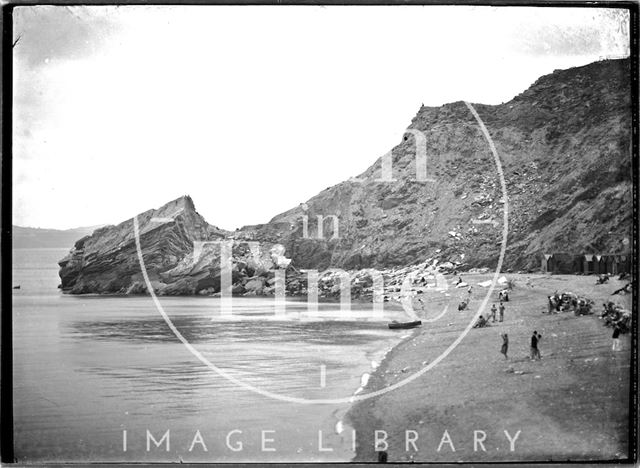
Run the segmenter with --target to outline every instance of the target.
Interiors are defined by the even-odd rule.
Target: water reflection
[[[312,345],[328,345],[357,346],[379,337],[392,335],[379,324],[353,321],[291,321],[257,320],[245,321],[241,319],[236,321],[229,320],[214,322],[210,318],[199,315],[187,315],[172,318],[172,322],[184,337],[192,344],[203,343],[220,343],[230,339],[236,342],[253,343],[302,342]],[[161,317],[148,318],[101,320],[78,320],[69,324],[69,333],[81,339],[116,341],[153,342],[180,342]]]
[[[246,321],[239,317],[235,320],[212,321],[209,314],[176,316],[171,320],[185,338],[215,366],[245,383],[270,391],[304,398],[325,397],[346,397],[343,389],[336,393],[336,387],[323,389],[318,395],[319,368],[324,365],[327,382],[359,377],[351,373],[355,361],[367,362],[366,349],[378,348],[380,340],[393,338],[394,333],[381,327],[381,323],[349,321],[314,321],[255,319]],[[89,341],[92,347],[101,342],[108,350],[123,345],[153,349],[156,354],[153,365],[138,366],[133,363],[120,363],[116,366],[83,365],[79,362],[77,368],[80,372],[126,381],[130,387],[149,392],[175,392],[186,396],[195,394],[202,388],[233,389],[236,385],[205,366],[194,357],[181,362],[165,359],[169,355],[189,354],[161,317],[72,320],[66,324],[65,334],[74,342]]]
[[[43,267],[62,257],[54,251],[48,258],[42,252],[29,253],[23,263],[36,259],[35,267],[17,271],[23,288],[13,293],[14,341],[14,405],[16,453],[21,462],[178,461],[178,456],[189,461],[259,461],[350,460],[351,443],[332,438],[338,410],[345,412],[347,405],[302,405],[273,400],[236,386],[199,362],[173,334],[148,297],[77,297],[60,295],[56,269]],[[273,317],[273,301],[234,299],[234,317],[212,321],[220,302],[210,298],[162,298],[162,304],[179,330],[210,361],[248,383],[280,394],[309,398],[342,398],[350,396],[360,384],[362,372],[371,372],[370,363],[397,340],[398,334],[385,328],[390,315],[377,321],[345,320],[336,304],[320,304],[320,318],[305,317],[307,303],[288,304],[286,317]],[[145,452],[144,435],[149,427],[156,435],[172,428],[172,452]],[[235,427],[245,431],[246,451],[237,454],[224,450],[224,434]],[[273,457],[260,451],[259,429],[273,429],[278,433],[279,450]],[[209,453],[188,453],[189,441],[198,428],[211,444]],[[317,432],[320,428],[335,452],[317,453]],[[130,449],[124,453],[121,446],[123,428],[130,432]],[[320,386],[320,365],[326,365],[326,387]]]

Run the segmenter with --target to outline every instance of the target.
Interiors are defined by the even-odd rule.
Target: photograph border
[[[275,6],[369,6],[373,5],[404,6],[439,5],[446,6],[463,5],[467,6],[530,7],[616,8],[630,10],[630,63],[632,142],[633,221],[631,250],[633,275],[632,294],[632,313],[629,414],[629,449],[626,460],[567,461],[557,462],[461,462],[454,465],[546,466],[555,465],[567,466],[636,464],[638,460],[638,243],[639,140],[639,95],[638,91],[639,55],[639,3],[635,1],[529,1],[525,2],[507,1],[381,1],[365,0],[360,2],[332,0],[319,1],[305,0],[193,1],[115,1],[99,0],[88,2],[50,0],[46,1],[16,1],[2,5],[2,159],[1,164],[2,190],[0,206],[2,222],[0,245],[1,268],[0,273],[1,298],[0,341],[1,364],[0,369],[0,461],[5,464],[17,463],[14,455],[13,412],[13,339],[12,316],[12,186],[13,182],[12,165],[12,122],[13,76],[12,56],[13,42],[13,9],[17,7],[42,5],[51,6],[102,6],[106,5],[139,6],[251,6],[266,5]],[[368,464],[350,462],[336,463],[301,463],[259,462],[249,463],[188,463],[189,465],[236,466],[326,466],[343,465],[364,466]],[[136,466],[140,463],[108,463],[88,461],[78,462],[62,462],[61,465]],[[440,462],[415,462],[416,465],[445,465]],[[146,464],[162,466],[174,462]]]

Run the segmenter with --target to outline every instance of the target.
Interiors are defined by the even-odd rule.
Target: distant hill
[[[13,232],[13,248],[66,248],[71,249],[74,245],[76,241],[85,236],[90,234],[101,226],[82,227],[66,230],[46,229],[16,226],[12,226]]]

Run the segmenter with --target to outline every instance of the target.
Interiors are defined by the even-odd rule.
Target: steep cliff
[[[599,62],[542,76],[530,88],[507,103],[494,106],[474,104],[496,146],[504,170],[509,214],[508,239],[504,268],[532,269],[539,265],[539,254],[548,252],[609,253],[629,252],[632,220],[631,118],[629,61],[625,59]],[[384,267],[418,262],[427,257],[461,262],[468,267],[493,267],[497,263],[502,235],[504,201],[497,169],[490,149],[469,109],[462,101],[438,107],[422,107],[412,121],[401,143],[392,150],[393,182],[381,181],[381,159],[359,176],[362,181],[346,181],[322,192],[301,206],[275,217],[263,230],[285,223],[293,224],[285,244],[295,264],[304,267],[340,266],[345,268]],[[427,181],[417,181],[415,129],[426,138]],[[324,216],[324,240],[303,238],[302,218],[308,216],[308,237],[315,235],[317,214]],[[330,214],[339,218],[338,238],[331,240],[333,223]]]
[[[506,199],[492,153],[473,115],[463,102],[420,108],[400,143],[391,150],[391,177],[384,176],[382,157],[358,177],[327,189],[301,205],[274,217],[268,224],[244,227],[231,234],[211,226],[197,213],[189,196],[139,215],[143,256],[150,275],[159,294],[208,294],[220,291],[219,247],[207,246],[194,254],[194,242],[234,238],[233,288],[235,293],[260,293],[273,291],[273,268],[285,268],[292,276],[296,268],[387,268],[419,263],[431,258],[454,263],[460,268],[495,267],[501,246],[504,208],[508,205],[509,225],[504,269],[537,269],[542,252],[613,253],[630,252],[632,213],[630,65],[628,59],[599,62],[542,76],[531,87],[507,103],[493,106],[474,104],[499,152],[506,185]],[[105,227],[80,240],[60,265],[63,291],[74,293],[144,293],[135,247],[132,219],[115,226]],[[423,135],[426,147],[426,173],[416,170],[416,150]],[[258,241],[262,247],[255,259],[244,241]],[[278,265],[283,252],[275,245],[282,244],[293,263]],[[318,231],[318,214],[324,218],[322,237]],[[171,218],[161,223],[153,218]]]
[[[159,295],[215,294],[221,289],[221,244],[231,246],[231,276],[234,293],[260,294],[274,291],[274,270],[280,268],[286,270],[289,264],[282,248],[270,243],[252,244],[230,241],[231,233],[209,225],[197,211],[190,197],[184,196],[166,204],[157,210],[149,210],[137,216],[140,248],[146,271],[155,292]],[[130,219],[116,226],[105,226],[78,240],[68,256],[59,262],[60,269],[61,287],[64,292],[74,294],[92,293],[111,294],[147,294],[147,287],[142,274],[136,245],[134,220]]]
[[[105,226],[78,240],[68,256],[59,262],[63,291],[75,294],[88,293],[137,293],[145,290],[136,248],[133,218],[114,226]],[[194,241],[204,241],[224,238],[227,233],[209,225],[197,212],[190,197],[185,196],[168,203],[157,210],[149,210],[137,216],[139,226],[141,250],[150,279],[159,287],[166,287],[164,282],[165,274],[175,268],[186,255],[193,251]],[[169,293],[173,284],[178,280],[169,276]],[[193,278],[185,278],[182,280],[191,283]]]

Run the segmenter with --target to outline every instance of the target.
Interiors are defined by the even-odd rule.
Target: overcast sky
[[[264,222],[326,188],[359,173],[397,144],[422,103],[433,106],[460,100],[491,104],[506,102],[532,84],[540,76],[556,69],[588,64],[603,56],[628,54],[628,27],[612,9],[402,6],[332,7],[281,6],[61,7],[16,7],[14,16],[14,88],[14,214],[14,225],[60,228],[117,223],[184,194],[191,194],[199,212],[212,224],[228,229]]]

